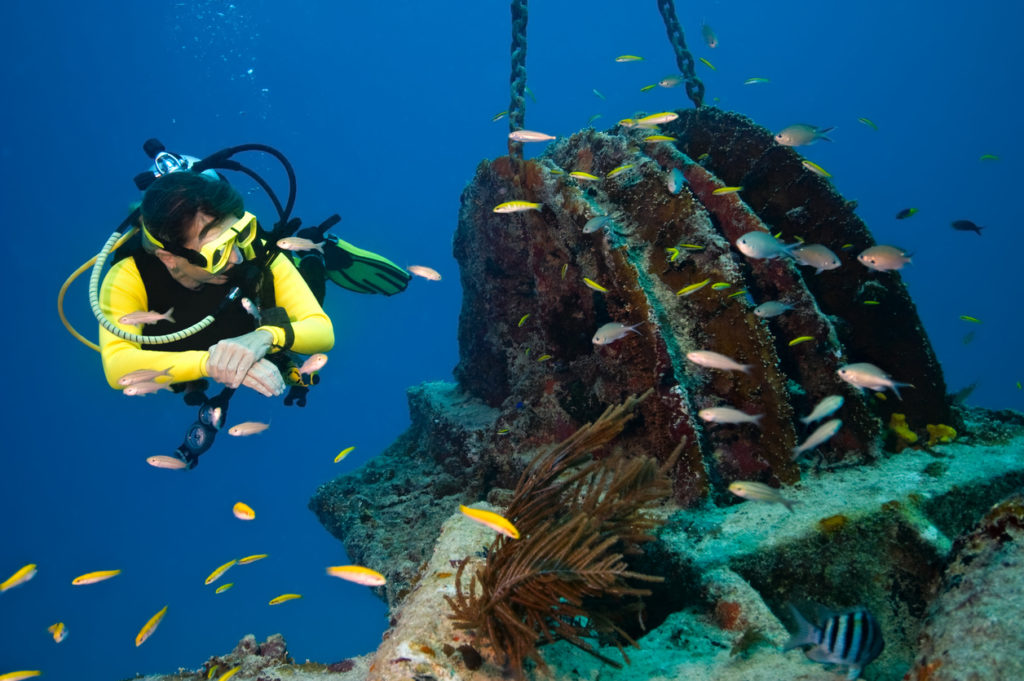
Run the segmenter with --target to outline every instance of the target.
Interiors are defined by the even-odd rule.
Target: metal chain
[[[692,55],[687,49],[683,32],[676,15],[673,0],[658,0],[658,7],[664,21],[669,39],[675,53],[677,65],[686,80],[686,91],[688,96],[697,108],[701,108],[705,91],[704,85],[695,72],[695,63]]]
[[[525,124],[526,53],[527,49],[526,31],[528,14],[527,9],[527,0],[511,0],[512,26],[511,65],[510,85],[511,97],[509,109],[509,128],[510,132],[524,128]],[[517,160],[522,160],[522,144],[509,139],[508,146],[510,156]]]

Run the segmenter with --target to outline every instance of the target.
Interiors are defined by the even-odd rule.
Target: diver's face
[[[196,288],[203,284],[219,285],[227,282],[229,270],[244,259],[239,248],[235,246],[225,268],[216,274],[212,274],[203,268],[190,263],[184,258],[176,256],[174,264],[169,270],[182,284],[189,288]],[[186,248],[199,252],[204,245],[218,238],[237,221],[236,217],[230,214],[220,220],[215,220],[213,216],[198,211],[187,232],[187,238],[182,245]]]

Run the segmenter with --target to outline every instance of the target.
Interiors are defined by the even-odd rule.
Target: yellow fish
[[[689,250],[704,250],[704,246],[693,244],[680,244],[679,247]]]
[[[585,285],[594,290],[600,292],[606,292],[609,290],[592,280],[588,278],[584,277],[583,281]]]
[[[564,263],[560,271],[560,275],[562,280],[564,280],[567,272],[568,264],[569,263]]]
[[[586,181],[598,181],[601,179],[599,177],[590,173],[585,172],[581,171],[573,171],[568,174],[575,178]]]
[[[497,434],[501,435],[505,435],[509,433],[511,429],[507,428],[501,428],[497,430]]]
[[[36,575],[37,569],[37,564],[27,564],[17,571],[6,580],[0,583],[0,593],[20,585],[30,580]]]
[[[641,87],[640,91],[643,92],[649,91],[657,87],[657,84],[649,84],[651,85],[646,85],[642,87]]]
[[[226,583],[216,588],[215,594],[220,594],[226,591],[232,587],[234,583]]]
[[[537,362],[542,362],[550,360],[552,356],[548,354],[543,354],[537,358]]]
[[[810,336],[801,336],[789,341],[788,345],[792,347],[793,346],[806,342],[815,340]]]
[[[350,453],[355,449],[355,446],[351,446],[342,450],[334,459],[334,463],[337,463],[343,460]]]
[[[714,71],[718,70],[714,67],[712,63],[705,58],[701,58],[698,60]]]
[[[232,560],[218,567],[206,578],[205,582],[206,586],[212,583],[222,576],[229,568],[236,564],[237,559],[232,559]]]
[[[861,118],[856,119],[863,124],[877,131],[878,127],[874,122],[869,119],[864,117],[859,117]]]
[[[206,678],[208,679],[212,679],[214,675],[221,666],[216,664],[211,666],[207,673]]]
[[[471,508],[464,505],[460,505],[460,511],[471,519],[492,529],[501,534],[516,540],[520,537],[519,532],[511,522],[499,514],[484,510]]]
[[[873,300],[866,300],[862,302],[865,305],[880,305],[879,301]]]
[[[668,256],[668,262],[674,262],[678,257],[680,252],[678,248],[670,247],[665,249]]]
[[[239,565],[243,565],[258,561],[268,556],[268,554],[255,554],[238,559],[237,564]]]
[[[643,141],[650,142],[657,142],[674,141],[678,138],[666,135],[651,135],[645,137]]]
[[[168,606],[165,606],[146,622],[140,630],[136,637],[135,642],[136,648],[144,642],[153,634],[167,612]]]
[[[54,641],[58,643],[62,642],[66,637],[68,632],[64,622],[58,622],[47,627],[47,631],[51,633]]]
[[[727,297],[732,298],[737,297],[743,295],[747,293],[747,289],[741,289],[731,294]]]
[[[629,127],[633,127],[636,125],[636,121],[631,118],[625,118],[618,121],[618,125],[629,128]]]
[[[723,282],[717,282],[710,287],[714,290],[723,290],[730,287],[731,284]]]
[[[92,584],[109,579],[121,573],[120,569],[115,570],[110,570],[98,571],[86,573],[77,577],[72,580],[72,585],[83,585]]]
[[[493,116],[491,120],[495,122],[501,119],[507,115],[509,111],[501,111]]]
[[[809,170],[820,176],[825,177],[831,177],[831,174],[826,171],[819,165],[811,161],[807,160],[803,160],[802,165]]]
[[[617,167],[610,171],[606,176],[606,178],[611,178],[625,171],[634,167],[634,164],[625,164]]]
[[[640,61],[643,60],[643,57],[632,55],[621,55],[615,58],[615,61],[621,63]]]
[[[544,204],[518,200],[501,203],[492,210],[496,213],[512,213],[533,210],[540,211]]]
[[[285,593],[271,599],[268,603],[270,605],[274,605],[282,603],[288,601],[302,598],[301,594]]]
[[[991,154],[985,154],[980,157],[980,161],[994,161],[999,160],[999,156]]]
[[[683,288],[676,292],[676,296],[687,296],[699,290],[705,286],[710,282],[710,277],[701,282],[689,285]]]
[[[239,665],[226,672],[217,679],[217,681],[225,681],[237,673],[242,667],[242,665]]]
[[[727,186],[715,189],[712,193],[714,195],[722,195],[734,193],[744,190],[742,186]]]
[[[959,318],[962,320],[974,323],[982,323],[980,319],[967,315],[961,315]]]
[[[357,565],[330,566],[325,569],[328,575],[336,577],[359,584],[367,586],[380,586],[386,584],[386,578],[381,574],[369,568]]]
[[[21,681],[21,680],[42,675],[40,670],[22,670],[20,671],[13,671],[0,675],[0,681]]]
[[[530,312],[521,317],[517,325],[518,327],[522,327],[523,325],[530,316]]]
[[[235,517],[241,520],[253,520],[255,517],[255,511],[245,503],[240,501],[234,504],[232,510]]]

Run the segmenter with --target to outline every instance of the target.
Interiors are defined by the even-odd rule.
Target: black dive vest
[[[164,320],[143,326],[142,335],[163,335],[187,328],[218,309],[231,289],[238,284],[231,281],[221,285],[204,284],[200,289],[194,290],[184,287],[172,277],[164,264],[154,255],[139,250],[132,255],[146,290],[148,309],[162,313],[173,307],[173,323]],[[221,340],[240,336],[257,329],[257,321],[244,310],[238,299],[224,306],[212,324],[201,331],[181,340],[158,345],[142,344],[141,349],[170,351],[207,350]],[[258,297],[254,285],[243,287],[239,299],[244,295],[258,305]]]

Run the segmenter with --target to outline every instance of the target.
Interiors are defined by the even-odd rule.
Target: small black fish
[[[813,661],[844,666],[848,669],[847,679],[853,681],[859,677],[861,670],[882,652],[884,645],[881,629],[876,619],[865,609],[861,607],[838,613],[829,612],[823,608],[825,615],[820,627],[808,622],[796,608],[789,605],[799,628],[785,644],[783,650],[808,646],[804,651],[806,656]]]
[[[951,223],[954,229],[960,231],[971,231],[975,232],[979,235],[981,235],[981,230],[985,227],[979,226],[968,220],[958,220]]]
[[[910,217],[918,212],[918,208],[906,208],[896,213],[896,219],[900,220],[905,219]]]

